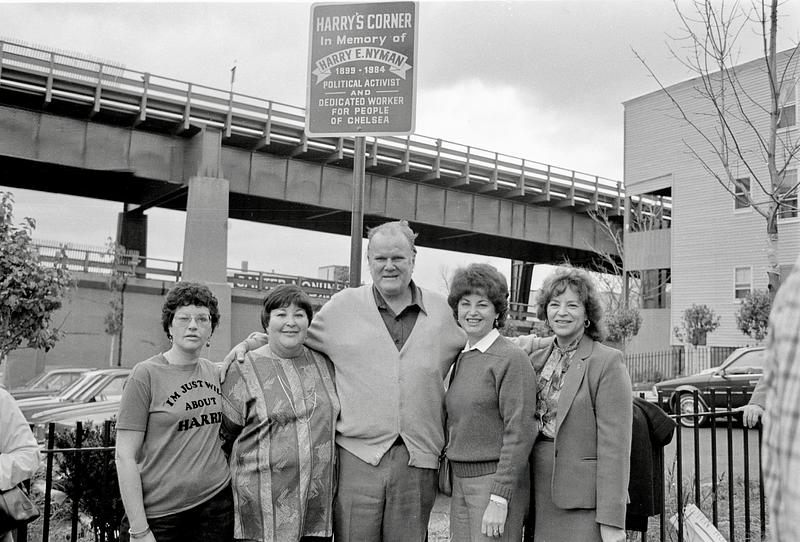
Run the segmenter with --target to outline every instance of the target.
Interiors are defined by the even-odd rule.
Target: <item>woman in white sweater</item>
[[[38,445],[25,419],[12,396],[4,389],[0,388],[0,491],[5,491],[32,477],[38,467],[40,459]],[[13,539],[10,531],[6,533],[0,533],[0,542],[9,542]]]

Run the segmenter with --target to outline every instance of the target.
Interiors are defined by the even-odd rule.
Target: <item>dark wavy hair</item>
[[[294,284],[281,284],[270,290],[264,299],[261,314],[261,321],[264,331],[268,326],[271,311],[280,308],[287,307],[294,304],[305,312],[310,325],[313,315],[313,306],[310,298],[301,288]]]
[[[204,284],[191,282],[179,282],[168,292],[164,303],[162,307],[162,326],[168,337],[170,337],[169,328],[172,323],[175,313],[179,307],[191,305],[208,308],[210,314],[212,329],[212,333],[216,328],[220,319],[217,299],[208,287]]]
[[[537,297],[536,304],[536,313],[538,318],[546,323],[550,327],[547,318],[547,306],[553,298],[565,292],[567,288],[571,288],[577,295],[584,307],[586,316],[590,323],[584,333],[596,341],[602,341],[606,334],[603,318],[603,311],[601,302],[592,278],[586,270],[569,266],[562,266],[553,271],[544,281]]]
[[[485,295],[493,305],[497,314],[496,327],[500,328],[504,325],[507,314],[509,292],[505,276],[492,266],[488,264],[474,263],[465,267],[457,269],[451,278],[447,302],[453,311],[454,317],[458,320],[458,304],[462,297],[473,294]]]

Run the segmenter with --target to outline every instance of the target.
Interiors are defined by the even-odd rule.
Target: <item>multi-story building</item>
[[[707,344],[713,346],[739,346],[755,342],[737,329],[736,314],[741,301],[752,289],[767,289],[767,222],[741,197],[734,197],[714,177],[711,171],[723,172],[719,159],[713,152],[709,143],[679,112],[676,102],[699,130],[717,142],[718,121],[708,100],[700,95],[704,80],[696,78],[624,102],[624,178],[627,200],[625,247],[626,269],[643,278],[643,328],[630,346],[629,351],[648,351],[665,349],[681,343],[672,330],[681,323],[684,310],[693,304],[706,304],[721,318],[719,328],[707,336]],[[735,77],[743,91],[741,105],[756,129],[765,135],[769,121],[770,93],[764,58],[733,67]],[[744,122],[733,120],[735,135],[753,170],[735,155],[731,156],[735,177],[751,190],[753,202],[764,202],[771,187],[761,188],[755,179],[768,179],[767,163],[755,131]],[[778,72],[791,75],[783,87],[778,138],[784,142],[797,140],[797,107],[796,51],[790,50],[778,54]],[[800,250],[800,220],[796,195],[780,210],[778,253],[782,276],[787,275]],[[672,208],[668,219],[652,213],[652,204],[665,202]],[[790,160],[784,185],[787,191],[796,184],[797,172]]]

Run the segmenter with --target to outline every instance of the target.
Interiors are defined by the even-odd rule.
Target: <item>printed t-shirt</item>
[[[219,431],[222,413],[218,371],[210,361],[201,358],[195,365],[172,365],[160,354],[136,365],[125,384],[116,425],[117,429],[145,432],[141,452],[137,459],[137,465],[140,471],[144,506],[147,517],[159,517],[173,514],[189,509],[210,499],[228,484],[230,479],[229,470],[221,446]]]

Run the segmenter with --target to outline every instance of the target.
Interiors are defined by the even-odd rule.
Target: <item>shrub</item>
[[[766,337],[768,326],[768,321],[771,308],[771,300],[767,291],[763,290],[753,290],[742,302],[736,316],[737,326],[742,333],[758,341],[762,341]]]
[[[696,346],[706,344],[706,338],[707,334],[715,330],[720,324],[720,317],[716,315],[713,310],[704,304],[701,305],[693,304],[684,311],[682,323],[680,327],[676,326],[674,329],[675,336],[684,342]]]
[[[23,345],[34,348],[48,350],[64,335],[52,320],[54,313],[62,306],[62,302],[73,281],[64,261],[65,251],[61,251],[62,262],[54,267],[45,267],[40,261],[39,254],[32,241],[32,235],[36,225],[35,220],[26,217],[21,225],[13,224],[13,195],[6,192],[0,192],[0,362],[9,353]]]
[[[616,343],[624,346],[631,338],[638,334],[642,323],[642,317],[637,308],[620,308],[606,314],[605,321],[608,331],[607,342]]]
[[[539,337],[548,337],[554,334],[546,322],[538,320],[536,320],[533,325],[531,332],[534,336]]]

